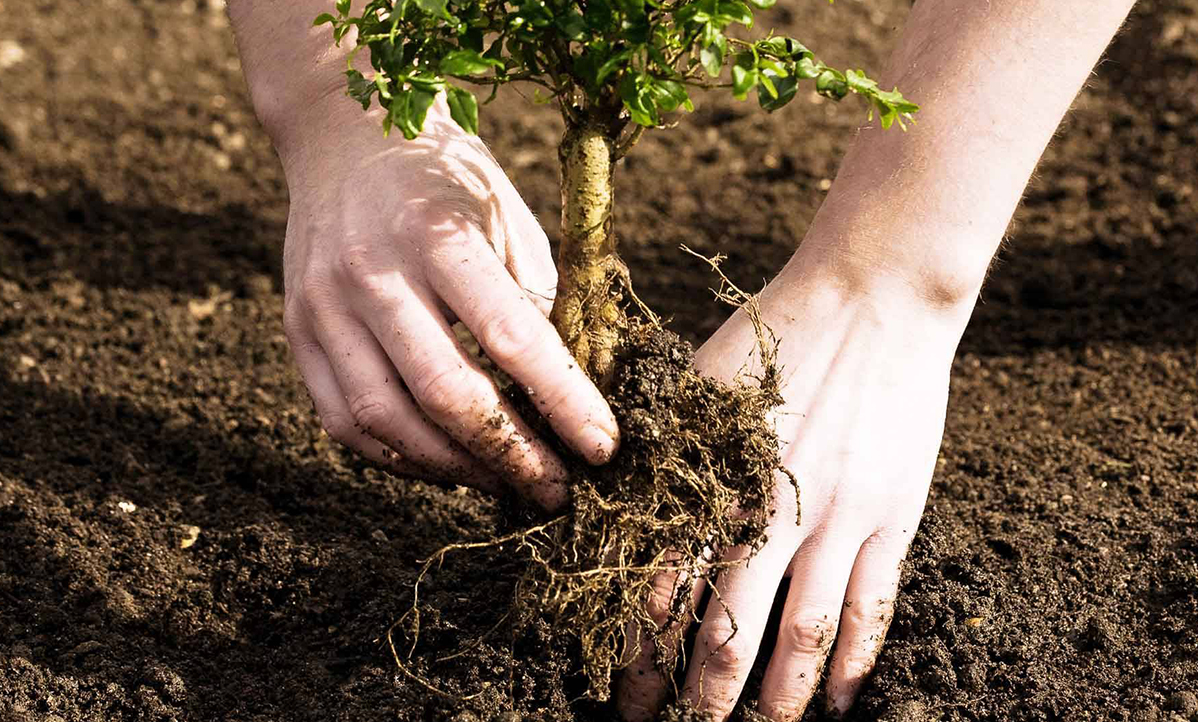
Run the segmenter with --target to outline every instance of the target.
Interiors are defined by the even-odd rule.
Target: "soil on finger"
[[[382,475],[344,453],[321,433],[282,336],[280,246],[288,207],[282,173],[249,108],[220,3],[116,0],[110,3],[37,3],[0,15],[0,718],[39,721],[212,720],[593,721],[611,719],[611,710],[576,701],[578,660],[552,629],[534,624],[520,641],[487,644],[445,663],[433,682],[461,697],[483,691],[475,708],[450,703],[399,673],[384,640],[424,559],[448,542],[486,539],[499,531],[497,505],[481,496]],[[1042,163],[957,357],[943,452],[879,665],[853,720],[1198,720],[1198,417],[1198,210],[1194,204],[1198,135],[1198,2],[1143,0]],[[773,116],[733,101],[700,98],[698,111],[668,133],[650,134],[620,168],[618,224],[640,295],[690,340],[703,339],[726,315],[709,297],[711,272],[674,248],[730,254],[726,269],[739,286],[755,290],[783,264],[811,217],[863,110],[804,98]],[[448,564],[421,593],[442,615],[425,621],[429,641],[450,653],[499,622],[517,574],[502,555],[482,555]],[[484,136],[553,235],[558,194],[555,114],[510,94],[484,110]],[[775,27],[805,39],[833,64],[879,68],[909,2],[779,5]]]

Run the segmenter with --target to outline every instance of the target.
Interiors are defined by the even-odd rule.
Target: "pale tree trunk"
[[[551,319],[567,346],[585,371],[604,389],[611,376],[614,352],[627,321],[622,304],[627,281],[627,269],[617,255],[612,216],[615,143],[602,124],[568,125],[560,147],[562,175],[562,238],[558,261],[559,283]]]

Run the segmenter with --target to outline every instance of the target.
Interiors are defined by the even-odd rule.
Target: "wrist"
[[[974,307],[1002,233],[990,231],[995,223],[979,223],[977,217],[960,218],[952,213],[913,213],[901,193],[890,194],[884,190],[856,191],[841,183],[817,214],[806,237],[777,280],[783,287],[812,277],[840,290],[844,295],[939,318],[963,329]]]
[[[291,0],[287,2],[263,2],[259,0],[229,0],[228,8],[253,106],[260,122],[281,156],[298,141],[332,129],[335,124],[348,118],[346,106],[353,110],[354,101],[345,95],[345,65],[357,40],[352,32],[336,46],[328,26],[314,26],[313,21],[320,12],[328,10],[329,0]],[[367,54],[360,54],[355,65],[370,61]]]
[[[810,315],[810,308],[843,309],[848,313],[877,320],[877,324],[910,335],[909,341],[954,350],[970,318],[984,275],[952,268],[943,263],[934,268],[913,268],[885,255],[823,243],[809,237],[780,274],[770,283],[762,297],[763,310],[770,316],[779,317],[780,313],[801,319]]]

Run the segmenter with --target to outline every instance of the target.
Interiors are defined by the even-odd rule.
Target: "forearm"
[[[895,290],[967,319],[991,260],[1036,163],[1072,101],[1135,0],[918,0],[882,81],[896,86],[923,107],[906,133],[872,127],[862,129],[798,253],[777,281],[783,290],[816,267],[826,269],[849,290]]]
[[[313,22],[317,15],[332,8],[332,0],[228,0],[228,11],[235,34],[241,62],[254,106],[259,118],[279,150],[291,140],[291,129],[303,126],[323,110],[324,101],[344,93],[346,60],[353,43],[343,43],[341,48],[335,47],[328,26],[314,27]]]
[[[356,31],[352,31],[336,46],[329,25],[314,26],[313,21],[319,14],[333,11],[333,0],[228,0],[228,9],[244,72],[256,112],[279,152],[285,158],[319,138],[330,143],[336,134],[327,131],[363,117],[362,108],[345,93],[347,62],[356,43]],[[368,77],[372,75],[369,52],[363,50],[354,57],[354,66]],[[430,110],[430,117],[448,119],[448,109],[439,101]],[[354,0],[355,9],[365,5],[366,0]],[[381,112],[376,104],[374,111]]]

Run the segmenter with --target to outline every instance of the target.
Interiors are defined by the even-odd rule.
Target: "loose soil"
[[[543,625],[516,639],[493,637],[434,671],[437,685],[472,700],[459,704],[431,693],[397,671],[382,637],[407,603],[420,560],[449,542],[484,539],[499,528],[496,504],[468,491],[448,491],[376,473],[339,449],[320,431],[281,334],[279,254],[288,200],[280,171],[248,105],[223,13],[209,1],[0,2],[0,720],[133,720],[607,720],[611,709],[578,703],[573,651]],[[946,436],[922,529],[913,547],[889,641],[853,720],[1198,720],[1198,208],[1193,197],[1198,175],[1198,0],[1143,0],[1042,163],[956,360]],[[718,327],[726,311],[707,299],[711,273],[674,247],[727,252],[733,281],[754,288],[778,269],[803,233],[863,109],[808,100],[770,117],[736,101],[709,98],[675,131],[652,135],[621,165],[618,222],[642,297],[696,342]],[[843,1],[830,8],[814,1],[775,11],[778,27],[809,40],[831,62],[877,68],[905,14],[906,0]],[[516,569],[487,552],[452,557],[422,592],[445,610],[424,640],[448,653],[488,630],[501,615]],[[510,93],[485,115],[484,134],[530,203],[555,233],[558,122]]]

